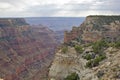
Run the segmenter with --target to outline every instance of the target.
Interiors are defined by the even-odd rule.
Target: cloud
[[[120,8],[119,6],[120,0],[43,0],[45,1],[41,0],[0,0],[0,17],[16,17],[21,16],[21,17],[38,16],[43,16],[41,17],[50,16],[76,16],[74,17],[80,16],[95,15],[99,14],[102,15],[100,14],[106,15],[104,14],[108,15],[107,14],[111,15],[116,14],[120,14]]]
[[[116,11],[119,11],[120,9],[119,5],[120,1],[120,0],[105,0],[107,1],[100,0],[102,1],[99,0],[99,1],[95,3],[92,7],[93,7],[93,10],[97,10],[108,11],[114,11],[112,12]]]

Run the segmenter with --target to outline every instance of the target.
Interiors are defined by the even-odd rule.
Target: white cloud
[[[1,9],[6,9],[12,6],[8,3],[5,3],[1,2],[0,4],[1,8],[0,6]]]
[[[120,14],[120,8],[119,6],[120,0],[105,0],[107,1],[103,0],[0,0],[0,16],[3,17],[7,16],[10,17],[8,16],[14,17],[19,16],[23,17],[21,16],[85,16],[95,14],[95,15],[98,14]]]

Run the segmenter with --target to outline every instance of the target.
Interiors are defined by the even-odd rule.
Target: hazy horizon
[[[73,26],[79,26],[85,19],[85,17],[34,17],[32,18],[28,17],[30,18],[25,18],[26,22],[31,25],[40,25],[40,24],[53,30],[56,31],[71,30]]]

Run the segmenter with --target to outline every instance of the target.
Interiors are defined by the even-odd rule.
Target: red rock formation
[[[34,75],[38,73],[40,74],[44,73],[44,72],[40,72],[44,67],[46,70],[47,71],[48,67],[50,64],[52,60],[54,53],[55,48],[57,45],[55,37],[54,32],[48,29],[49,28],[39,27],[33,27],[27,24],[24,19],[0,19],[0,61],[0,78],[4,78],[6,80],[34,80],[32,79],[37,77]],[[45,72],[46,73],[41,76],[41,79],[43,75],[46,75],[47,72]]]
[[[65,31],[64,34],[64,41],[65,43],[69,42],[74,39],[78,37],[79,35],[79,31],[77,27],[73,27],[71,32]]]

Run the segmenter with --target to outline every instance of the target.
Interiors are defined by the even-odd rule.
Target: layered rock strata
[[[54,32],[47,28],[39,26],[38,27],[32,26],[31,26],[25,22],[26,21],[22,18],[15,18],[11,19],[5,18],[7,19],[0,19],[0,78],[2,78],[5,80],[45,80],[47,76],[48,70],[48,68],[52,60],[54,55],[54,51],[57,45],[56,40],[54,34]]]

